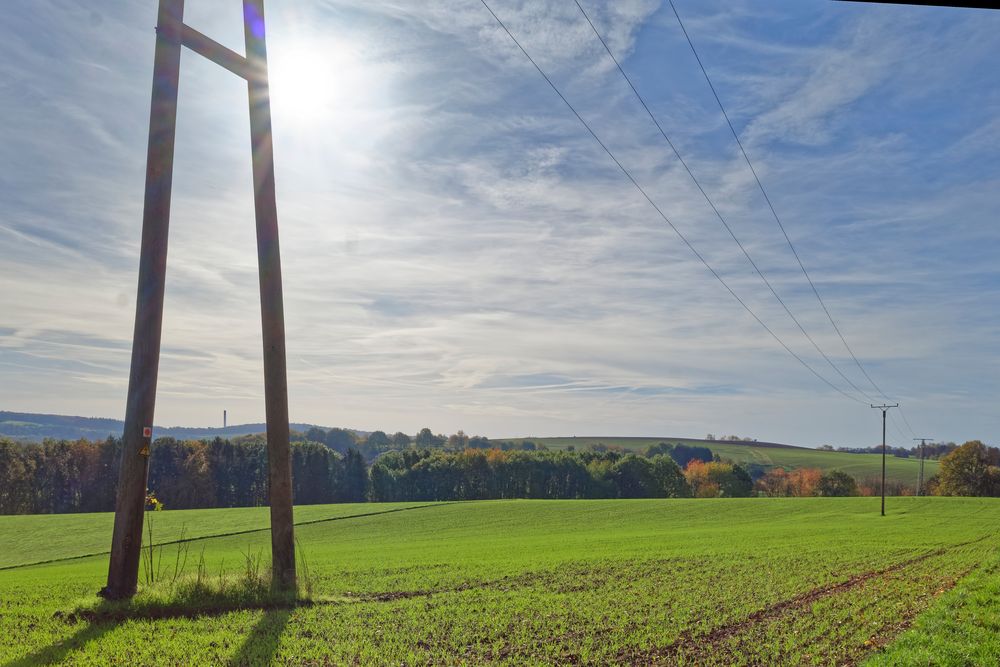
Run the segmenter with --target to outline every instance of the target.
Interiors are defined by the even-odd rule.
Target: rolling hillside
[[[124,421],[116,419],[0,411],[0,435],[17,440],[36,442],[46,438],[74,440],[83,438],[91,440],[102,440],[110,436],[120,437],[124,428]],[[189,439],[210,439],[216,437],[224,438],[265,432],[266,428],[264,423],[252,423],[217,427],[172,427],[154,426],[154,437],[172,437],[180,440]],[[302,423],[293,423],[289,425],[293,431],[305,432],[315,425]]]
[[[560,438],[516,438],[511,441],[529,440],[551,449],[569,449],[583,450],[593,445],[601,444],[620,447],[636,453],[644,453],[648,447],[662,442],[707,447],[722,458],[729,459],[741,464],[757,464],[767,467],[779,466],[788,469],[802,467],[818,468],[824,471],[841,470],[860,480],[877,477],[881,475],[881,456],[876,454],[858,454],[818,450],[777,443],[759,442],[716,441],[698,439],[660,437],[564,437]],[[919,476],[919,460],[888,456],[886,463],[887,479],[915,487]],[[925,465],[925,479],[937,473],[939,463],[935,460],[926,460]]]

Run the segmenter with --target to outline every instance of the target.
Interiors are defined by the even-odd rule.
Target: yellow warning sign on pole
[[[148,457],[150,454],[149,446],[148,444],[144,444],[142,448],[140,449],[138,453],[142,456],[144,456]]]

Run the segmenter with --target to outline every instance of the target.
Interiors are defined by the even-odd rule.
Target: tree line
[[[298,433],[292,444],[293,500],[298,504],[376,501],[417,501],[525,498],[639,498],[874,495],[879,491],[877,480],[856,480],[844,472],[804,468],[791,470],[745,466],[719,459],[709,448],[660,443],[649,448],[643,456],[598,446],[586,451],[551,451],[526,442],[489,443],[485,438],[435,435],[428,432],[407,441],[388,435],[389,448],[371,454],[379,439],[363,450],[372,438],[344,440],[315,442]],[[0,438],[0,513],[9,514],[113,511],[122,441],[112,437],[103,441],[48,441],[38,444],[21,444]],[[267,446],[261,435],[203,441],[156,440],[152,447],[148,487],[170,509],[267,505]],[[972,440],[942,457],[939,473],[927,481],[926,492],[939,495],[1000,496],[1000,451]],[[891,494],[913,493],[900,485],[886,490]]]
[[[391,452],[379,458],[372,466],[370,476],[372,501],[412,501],[541,498],[555,499],[681,497],[691,495],[681,468],[668,456],[643,457],[632,454],[622,456],[614,452],[535,451],[469,448],[461,451],[423,450],[414,449]]]
[[[458,434],[445,438],[425,429],[414,438],[371,434],[360,440],[351,432],[335,429],[319,433],[296,434],[291,446],[294,502],[301,504],[401,500],[455,500],[501,498],[610,498],[685,497],[693,495],[749,495],[753,483],[747,472],[737,466],[713,462],[709,449],[661,443],[643,456],[612,451],[560,452],[541,449],[531,442],[490,443],[487,439]],[[105,440],[49,440],[36,444],[21,444],[0,438],[0,513],[15,514],[113,511],[122,441],[111,436]],[[201,441],[160,438],[152,444],[147,487],[167,508],[178,509],[267,505],[267,442],[259,435]],[[693,463],[708,465],[694,471]]]
[[[110,437],[102,441],[45,441],[39,444],[19,444],[0,438],[0,514],[66,513],[112,511],[114,507],[122,443],[120,439]],[[172,438],[159,438],[152,445],[147,486],[171,509],[249,506],[259,506],[268,504],[266,443],[261,436],[244,436],[226,440],[219,438],[208,441],[179,441]],[[342,455],[319,443],[300,441],[292,445],[293,497],[300,504],[361,502],[367,499],[368,477],[366,463],[358,451],[350,450]]]

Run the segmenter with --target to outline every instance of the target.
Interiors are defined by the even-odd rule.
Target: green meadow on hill
[[[765,467],[802,468],[817,468],[825,472],[840,470],[860,481],[881,476],[881,456],[877,454],[858,454],[767,443],[731,441],[708,441],[696,439],[641,437],[586,437],[533,438],[515,438],[510,440],[517,443],[527,440],[551,449],[565,449],[572,447],[579,452],[597,444],[620,448],[635,453],[643,453],[651,446],[661,443],[706,447],[724,459],[729,459],[741,465],[754,463]],[[916,488],[919,474],[919,460],[915,458],[902,458],[889,455],[886,460],[887,480]],[[937,460],[925,460],[925,479],[935,474],[939,465]]]
[[[310,506],[296,508],[297,537],[312,590],[310,602],[296,607],[184,609],[169,605],[171,577],[181,529],[188,538],[187,578],[199,559],[209,576],[239,572],[250,554],[268,553],[267,508],[151,512],[154,542],[168,542],[158,553],[161,584],[142,584],[134,606],[109,613],[93,594],[104,584],[107,565],[107,549],[112,515],[0,517],[0,606],[0,665],[69,664],[560,664],[860,664],[996,665],[1000,660],[1000,613],[996,593],[1000,579],[1000,499],[906,497],[888,499],[888,517],[879,516],[877,498],[802,498],[501,501]]]

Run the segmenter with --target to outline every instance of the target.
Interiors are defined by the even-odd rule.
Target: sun
[[[355,110],[368,101],[368,88],[365,84],[365,67],[354,49],[347,45],[332,46],[318,41],[299,40],[286,46],[280,45],[269,53],[269,77],[271,104],[275,115],[298,124],[307,123],[327,123],[339,125]]]

